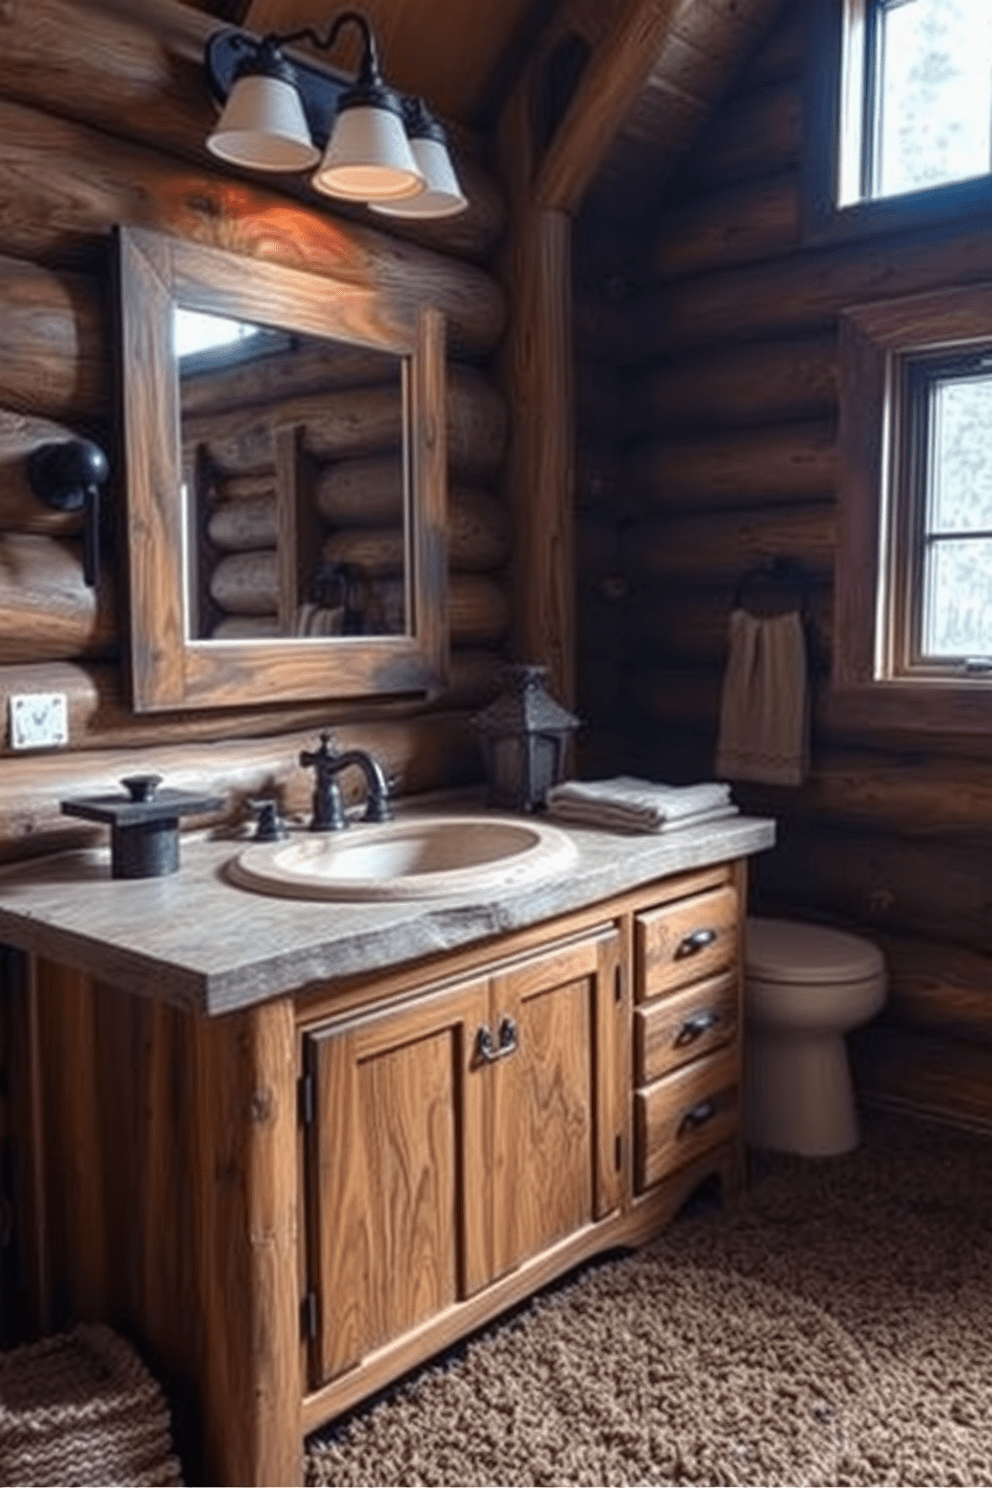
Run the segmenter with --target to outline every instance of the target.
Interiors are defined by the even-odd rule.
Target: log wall
[[[461,219],[383,230],[371,213],[343,212],[293,186],[223,172],[202,145],[213,113],[195,57],[214,21],[180,6],[157,5],[146,19],[126,19],[111,5],[39,0],[0,14],[0,571],[0,862],[75,840],[57,801],[138,769],[191,778],[225,794],[234,821],[245,798],[275,783],[290,808],[306,801],[291,769],[302,742],[327,725],[382,752],[401,792],[462,784],[481,777],[481,759],[467,719],[496,689],[512,618],[508,578],[510,517],[498,494],[507,435],[506,407],[487,368],[506,320],[503,293],[490,267],[504,221],[500,193],[466,141],[457,150],[473,206]],[[25,462],[38,444],[84,434],[115,450],[117,355],[111,233],[118,222],[148,227],[388,293],[395,304],[437,306],[448,320],[449,367],[451,686],[430,704],[334,702],[286,709],[250,701],[239,710],[135,716],[126,696],[125,574],[111,549],[96,593],[84,585],[78,521],[43,507],[29,489]],[[375,568],[375,582],[392,586],[388,523],[374,502],[395,500],[395,432],[385,414],[368,445],[346,447],[357,397],[370,404],[359,357],[310,423],[313,505],[321,514],[332,560]],[[219,454],[232,456],[211,540],[228,569],[220,581],[232,622],[252,625],[272,606],[262,591],[273,559],[273,469],[224,440],[223,413],[203,405],[194,417],[214,426]],[[69,744],[63,751],[13,754],[8,723],[10,695],[62,691],[68,702]],[[314,398],[313,391],[281,388],[271,396]],[[119,509],[124,494],[113,476],[109,498]]]
[[[605,223],[583,220],[577,283],[578,378],[589,394],[579,420],[580,704],[590,722],[595,764],[676,781],[701,777],[713,766],[728,617],[737,580],[762,557],[785,554],[802,562],[810,580],[814,696],[811,775],[801,789],[735,787],[744,808],[777,817],[781,841],[753,865],[754,909],[847,926],[877,939],[887,953],[893,987],[880,1022],[855,1038],[858,1074],[866,1099],[992,1127],[992,940],[988,916],[992,812],[982,740],[879,732],[866,714],[861,728],[834,719],[829,691],[836,522],[839,311],[847,304],[992,278],[992,246],[981,220],[947,221],[827,247],[808,246],[803,230],[803,175],[817,130],[804,98],[803,69],[812,36],[800,23],[800,7],[788,7],[660,200],[641,261],[615,253],[611,270],[602,272]],[[581,279],[581,244],[598,265],[596,280]]]

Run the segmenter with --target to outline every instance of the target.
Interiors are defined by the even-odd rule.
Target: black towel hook
[[[71,512],[82,510],[84,514],[84,577],[87,584],[96,588],[99,578],[100,490],[108,478],[110,469],[108,458],[99,445],[90,440],[73,439],[39,445],[28,458],[28,475],[32,492],[53,509]]]

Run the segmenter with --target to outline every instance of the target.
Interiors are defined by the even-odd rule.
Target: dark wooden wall
[[[203,146],[213,115],[198,59],[203,37],[217,24],[183,7],[153,6],[147,20],[124,18],[120,6],[41,0],[0,13],[0,715],[0,862],[101,836],[58,815],[60,797],[112,784],[137,767],[222,790],[236,813],[244,797],[275,785],[289,810],[306,806],[309,786],[294,762],[302,744],[324,725],[381,753],[401,792],[459,784],[481,776],[481,759],[467,719],[493,691],[510,627],[508,518],[499,496],[508,415],[488,365],[506,323],[505,295],[490,266],[506,220],[500,194],[469,141],[459,137],[459,163],[472,206],[462,217],[388,233],[371,214],[340,214],[333,204],[294,188],[221,170]],[[115,223],[139,225],[295,266],[443,310],[448,322],[450,361],[449,445],[452,455],[451,687],[433,706],[337,704],[142,716],[131,713],[124,664],[125,575],[112,552],[97,594],[83,584],[78,526],[40,504],[27,486],[26,461],[31,449],[46,441],[84,433],[114,448],[116,343],[111,247]],[[69,749],[41,754],[12,754],[6,723],[11,693],[64,692],[69,703]],[[117,479],[110,497],[119,506],[124,497]]]
[[[738,578],[763,556],[787,555],[800,561],[810,577],[815,688],[812,773],[802,789],[737,787],[743,806],[778,818],[780,843],[754,865],[755,908],[854,927],[876,938],[888,955],[893,987],[884,1019],[856,1039],[861,1086],[873,1098],[992,1124],[992,798],[988,741],[927,733],[883,734],[867,712],[857,728],[834,719],[830,698],[837,465],[838,313],[850,304],[992,277],[992,246],[986,222],[959,220],[825,248],[808,246],[803,225],[803,173],[820,147],[803,68],[820,65],[805,5],[794,5],[768,34],[674,180],[659,194],[650,231],[618,241],[603,220],[582,219],[576,265],[578,384],[579,709],[587,720],[586,759],[598,769],[632,769],[658,779],[696,779],[712,771],[729,610]]]

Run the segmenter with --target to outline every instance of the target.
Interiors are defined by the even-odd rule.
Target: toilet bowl
[[[797,922],[752,917],[747,920],[745,938],[745,1128],[747,1141],[754,1146],[808,1156],[828,1156],[848,1151],[858,1144],[859,1137],[852,1079],[844,1034],[872,1018],[884,1004],[886,989],[885,963],[880,950],[870,942],[853,934]]]

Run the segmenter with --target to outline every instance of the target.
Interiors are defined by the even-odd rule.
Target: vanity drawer
[[[738,1025],[738,976],[736,968],[731,969],[672,994],[634,1009],[635,1083],[640,1085],[659,1079],[685,1064],[721,1047],[736,1036]]]
[[[724,886],[641,913],[635,917],[635,940],[637,956],[636,996],[639,1001],[714,974],[732,965],[737,958],[738,898],[734,887]]]
[[[719,1143],[732,1139],[738,1127],[738,1102],[739,1058],[735,1043],[635,1092],[635,1187],[639,1193]]]

